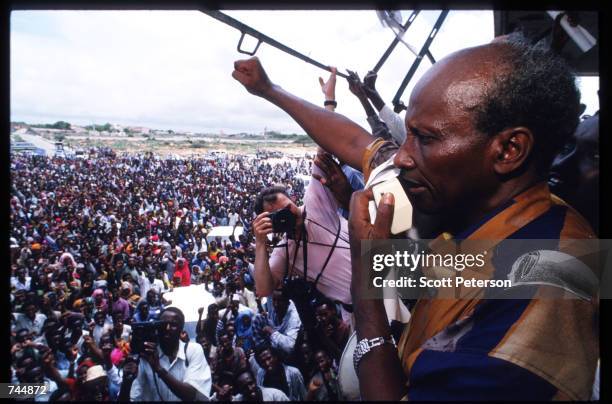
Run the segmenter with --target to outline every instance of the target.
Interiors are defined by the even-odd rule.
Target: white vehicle
[[[297,174],[296,177],[298,179],[302,181],[304,185],[304,188],[308,187],[309,184],[313,176],[301,174]]]
[[[236,226],[235,228],[232,226],[217,226],[212,228],[206,236],[208,243],[212,242],[217,237],[221,237],[223,242],[230,241],[229,236],[233,234],[236,241],[238,239],[239,235],[243,234],[243,226]]]

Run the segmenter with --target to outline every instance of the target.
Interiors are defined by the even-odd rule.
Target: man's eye
[[[416,135],[416,136],[421,143],[426,144],[430,143],[435,139],[434,137],[420,134],[418,135]]]

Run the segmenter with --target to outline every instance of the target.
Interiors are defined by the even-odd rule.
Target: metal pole
[[[394,97],[392,102],[395,108],[396,112],[398,112],[406,108],[400,99],[405,89],[418,68],[422,59],[428,52],[429,47],[437,34],[444,20],[449,12],[448,10],[443,10],[439,16],[429,36],[425,42],[422,48],[403,81]]]
[[[247,54],[254,55],[261,43],[264,42],[306,62],[327,71],[331,72],[331,68],[307,56],[302,54],[287,46],[269,37],[233,18],[219,11],[213,10],[207,10],[201,9],[200,11],[212,17],[241,31],[242,35],[237,48],[238,52]],[[259,40],[253,52],[244,51],[240,47],[245,34],[252,36]],[[337,76],[349,79],[346,74],[337,71]]]
[[[398,35],[396,36],[388,48],[382,56],[376,65],[372,70],[377,73],[385,62],[396,46],[399,43],[400,39]],[[413,21],[419,13],[419,10],[414,10],[406,22],[402,27],[404,33],[409,28]]]

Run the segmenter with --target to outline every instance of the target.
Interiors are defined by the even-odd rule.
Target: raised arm
[[[250,93],[264,98],[282,109],[292,117],[317,144],[357,169],[361,169],[361,161],[366,148],[373,139],[366,130],[342,115],[328,111],[289,93],[271,82],[256,56],[246,60],[240,60],[235,62],[232,76],[243,85]]]
[[[366,113],[366,117],[378,116],[374,110],[370,104],[368,100],[368,96],[364,90],[363,85],[357,73],[349,70],[349,75],[348,79],[349,85],[349,89],[359,100]]]
[[[377,74],[373,71],[369,71],[364,78],[363,83],[363,89],[367,96],[379,112],[381,111],[385,104],[375,87],[375,83],[377,78]]]

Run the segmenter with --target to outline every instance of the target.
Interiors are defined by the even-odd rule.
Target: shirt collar
[[[487,214],[477,222],[467,227],[466,229],[451,237],[457,239],[504,239],[550,208],[552,204],[551,195],[547,182],[542,181],[529,188]],[[435,239],[442,240],[449,239],[448,233],[443,233]]]
[[[184,362],[186,358],[185,353],[185,343],[181,340],[179,338],[179,344],[176,357],[175,360],[178,359],[182,359]],[[158,350],[159,357],[166,356],[167,359],[168,357],[161,349],[161,345],[158,344],[157,348]]]

